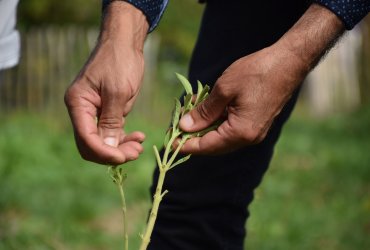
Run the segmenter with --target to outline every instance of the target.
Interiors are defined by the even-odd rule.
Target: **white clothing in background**
[[[18,0],[0,0],[0,70],[12,67],[18,64],[20,55],[20,37],[18,32],[15,28],[16,24],[16,12],[17,8]]]

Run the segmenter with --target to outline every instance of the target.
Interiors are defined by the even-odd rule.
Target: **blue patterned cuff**
[[[127,2],[133,5],[137,8],[141,10],[146,16],[149,24],[149,33],[154,30],[156,26],[157,26],[164,11],[168,3],[168,0],[121,0]],[[103,0],[103,10],[107,7],[112,0]]]
[[[350,30],[368,14],[370,10],[370,0],[315,0],[313,1],[324,6],[329,9],[339,17],[343,22],[347,30]]]

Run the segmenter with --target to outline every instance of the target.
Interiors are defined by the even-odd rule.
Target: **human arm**
[[[66,92],[65,97],[65,102],[68,109],[73,126],[76,143],[82,157],[87,160],[103,164],[115,165],[136,159],[143,149],[141,144],[145,136],[141,131],[126,135],[123,129],[125,118],[130,111],[141,86],[144,68],[143,47],[146,35],[156,27],[166,7],[168,0],[153,0],[149,1],[135,0],[102,0],[104,12],[101,31],[97,45],[83,68]]]
[[[142,149],[141,143],[144,139],[144,133],[136,132],[126,135],[122,129],[127,114],[129,113],[139,91],[144,71],[143,45],[149,26],[145,15],[131,4],[121,1],[114,1],[107,7],[100,36],[96,47],[84,67],[66,92],[65,101],[73,125],[76,143],[82,157],[87,160],[105,164],[120,164],[137,158]]]
[[[314,0],[313,2],[324,6],[330,10],[337,15],[340,20],[342,21],[346,29],[349,30],[351,29],[365,17],[369,13],[370,9],[370,0],[353,0],[349,1],[337,0]]]
[[[264,139],[272,123],[292,94],[299,86],[308,73],[343,32],[344,26],[340,19],[329,10],[317,4],[313,4],[294,26],[276,43],[264,49],[235,61],[222,75],[216,82],[209,98],[197,109],[181,120],[180,125],[185,131],[195,131],[203,129],[219,119],[226,113],[227,117],[217,130],[210,132],[201,138],[194,138],[184,145],[183,153],[202,153],[206,154],[227,152],[244,146],[260,142]]]
[[[168,3],[168,0],[152,0],[148,1],[144,0],[102,0],[103,6],[103,11],[114,1],[124,1],[129,3],[134,6],[138,9],[142,11],[145,15],[149,24],[149,32],[153,31],[158,24],[161,18]]]

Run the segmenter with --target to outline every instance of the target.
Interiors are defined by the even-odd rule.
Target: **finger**
[[[99,134],[96,122],[96,117],[97,109],[100,105],[100,98],[94,91],[90,91],[74,87],[72,87],[67,91],[65,100],[71,120],[73,125],[76,143],[79,151],[83,159],[102,164],[116,165],[124,163],[127,159],[125,153],[118,148],[110,146],[105,144]],[[143,139],[142,133],[134,133],[126,139],[126,141],[133,140],[139,141]],[[137,150],[135,151],[140,151],[141,149]]]
[[[206,100],[201,103],[193,110],[188,113],[182,117],[179,124],[181,129],[188,132],[193,132],[201,130],[206,128],[213,124],[217,120],[221,117],[223,113],[224,113],[228,103],[230,102],[231,98],[224,93],[220,86],[220,84],[216,84],[210,95]]]
[[[129,161],[137,159],[138,155],[142,153],[144,149],[142,145],[141,144],[145,139],[145,134],[139,131],[134,132],[127,135],[122,135],[121,138],[118,148],[121,152],[123,152],[126,158],[126,161]]]
[[[91,161],[102,164],[123,164],[126,160],[125,155],[117,148],[110,146],[106,145],[102,140],[98,133],[96,125],[95,118],[90,113],[80,109],[75,109],[70,112],[74,127],[75,133],[75,137],[77,146],[82,157],[86,160]]]
[[[119,143],[122,134],[124,121],[123,116],[128,113],[127,104],[130,100],[129,93],[120,87],[113,88],[111,85],[110,87],[102,88],[101,95],[101,112],[98,118],[98,129],[99,133],[103,140],[105,144],[115,147],[117,147]],[[117,84],[113,86],[118,86],[120,83],[115,83]]]
[[[124,153],[125,158],[125,162],[129,161],[136,160],[143,151],[143,147],[139,142],[133,141],[129,141],[118,146],[118,149],[122,152]]]
[[[145,139],[145,134],[139,131],[135,131],[127,135],[122,135],[121,137],[120,144],[131,141],[135,141],[139,143],[142,143]]]
[[[118,165],[130,161],[137,159],[143,151],[143,147],[140,142],[133,140],[125,141],[116,147],[110,146],[104,143],[99,135],[96,134],[88,136],[86,141],[81,141],[79,147],[82,151],[80,152],[84,159],[98,163],[108,165]],[[90,147],[85,146],[90,144]]]
[[[240,147],[241,143],[239,138],[233,134],[233,130],[228,121],[225,121],[219,126],[217,130],[211,131],[206,134],[202,137],[196,137],[189,140],[185,143],[180,151],[185,154],[217,154],[230,152]]]

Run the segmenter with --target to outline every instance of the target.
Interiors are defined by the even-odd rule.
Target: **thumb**
[[[123,118],[125,110],[126,102],[124,95],[122,96],[112,95],[114,96],[107,96],[102,98],[101,111],[98,122],[98,128],[100,137],[102,138],[104,143],[108,145],[113,147],[117,147],[119,143],[123,129],[122,131],[124,121]]]
[[[179,124],[181,129],[188,132],[194,132],[199,131],[208,127],[218,120],[223,115],[226,108],[228,104],[231,99],[230,97],[222,93],[220,86],[216,84],[209,96],[206,100],[201,103],[193,110],[188,113],[182,117]]]

